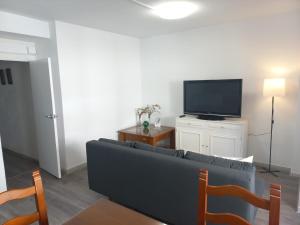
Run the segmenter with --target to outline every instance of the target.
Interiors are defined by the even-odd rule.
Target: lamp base
[[[268,168],[263,167],[262,169],[264,170],[259,172],[262,173],[269,173],[273,175],[274,177],[278,177],[279,176],[275,173],[281,172],[278,170],[272,170]]]

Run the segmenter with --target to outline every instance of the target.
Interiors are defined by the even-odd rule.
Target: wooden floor
[[[102,196],[88,189],[87,173],[86,168],[66,176],[60,180],[45,172],[41,171],[44,185],[46,198],[48,209],[48,213],[50,225],[60,225],[79,212],[89,206]],[[37,163],[27,159],[22,158],[10,153],[4,152],[4,161],[7,178],[7,182],[8,188],[19,188],[32,185],[31,174],[32,170],[38,167]],[[0,225],[6,220],[17,215],[29,213],[35,208],[35,202],[33,198],[13,202],[0,207]]]
[[[275,183],[281,184],[282,188],[281,211],[280,220],[280,224],[283,225],[300,225],[300,213],[296,213],[297,208],[298,196],[298,192],[299,178],[289,176],[288,174],[282,173],[278,174],[279,176],[280,177],[275,177],[271,175],[267,174],[264,174],[257,172],[257,176],[259,176],[265,180],[268,184]],[[264,210],[259,210],[256,219],[256,224],[260,225],[267,224],[267,218],[266,214]]]
[[[87,174],[86,168],[63,177],[65,178],[59,180],[48,174],[42,171],[42,176],[46,193],[46,198],[48,206],[48,210],[50,225],[59,225],[66,221],[73,216],[93,203],[98,199],[104,197],[88,189]],[[262,177],[269,183],[275,182],[282,184],[283,191],[282,195],[281,214],[281,225],[300,225],[300,215],[295,212],[297,200],[298,179],[281,173],[279,178],[268,175],[258,173],[257,175]],[[19,157],[13,154],[5,152],[4,157],[5,164],[8,181],[8,188],[18,188],[31,185],[31,171],[38,167],[37,163],[33,161]],[[4,206],[0,206],[0,225],[6,220],[21,213],[30,213],[35,206],[34,198],[31,198],[26,200],[13,202]],[[268,224],[268,215],[264,210],[259,210],[255,224],[259,225]]]

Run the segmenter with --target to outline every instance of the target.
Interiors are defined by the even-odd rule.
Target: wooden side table
[[[119,131],[118,132],[119,141],[128,141],[126,140],[133,141],[138,141],[146,143],[155,146],[159,142],[163,140],[169,139],[170,141],[170,148],[175,149],[175,129],[174,127],[170,127],[162,126],[158,128],[150,125],[149,132],[145,133],[143,127],[138,126],[134,126],[134,127],[127,128]]]

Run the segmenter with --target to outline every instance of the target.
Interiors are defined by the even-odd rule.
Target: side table
[[[150,126],[148,132],[144,132],[144,131],[143,127],[138,126],[135,126],[121,130],[118,131],[119,142],[120,141],[138,141],[146,143],[154,146],[158,144],[160,141],[168,139],[170,140],[170,148],[175,149],[175,129],[174,127],[170,127],[164,126],[158,127]]]

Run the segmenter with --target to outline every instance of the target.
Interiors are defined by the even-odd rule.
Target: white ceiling
[[[47,20],[58,20],[71,23],[100,29],[122,34],[139,37],[146,37],[181,31],[214,24],[218,24],[233,21],[238,21],[250,18],[267,16],[292,11],[300,10],[300,0],[189,0],[198,4],[201,9],[193,15],[185,19],[169,21],[161,19],[152,15],[148,9],[135,4],[129,0],[0,0],[0,10],[6,11],[36,18]],[[165,0],[139,0],[150,5],[154,5]]]

